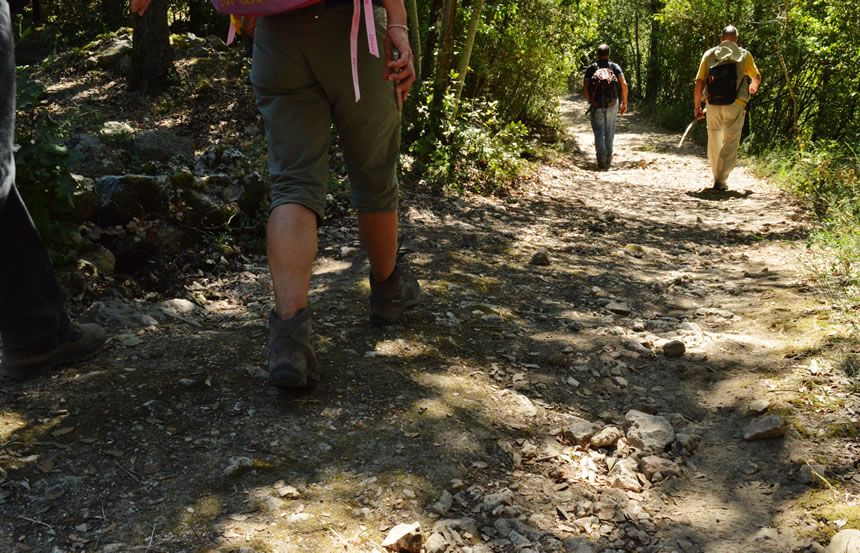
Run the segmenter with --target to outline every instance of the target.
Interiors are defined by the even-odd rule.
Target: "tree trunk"
[[[430,20],[428,26],[429,28],[423,50],[423,58],[421,63],[422,71],[420,76],[422,81],[428,80],[432,74],[433,70],[433,58],[441,21],[442,0],[432,0],[430,12]]]
[[[414,59],[415,71],[418,81],[416,84],[420,86],[420,81],[422,78],[422,48],[420,32],[420,20],[418,16],[417,4],[417,0],[407,0],[407,5],[410,33],[410,40]]]
[[[143,92],[149,94],[157,94],[166,87],[168,75],[172,65],[172,53],[169,42],[169,29],[167,15],[168,4],[166,0],[153,0],[149,8],[143,17],[134,15],[133,44],[131,70],[128,81],[129,89]]]
[[[662,8],[662,0],[650,0],[650,7],[651,25],[649,51],[645,97],[645,102],[652,106],[656,104],[659,89],[660,81],[662,77],[660,63],[660,24],[657,16]]]
[[[41,1],[39,0],[33,0],[33,21],[37,24],[42,23],[42,18]]]
[[[113,31],[127,24],[128,20],[128,7],[126,2],[122,2],[115,0],[101,0],[101,4],[102,18],[108,30]],[[34,0],[34,8],[39,0]]]
[[[211,3],[206,0],[188,0],[189,6],[190,31],[198,35],[204,35],[209,34],[209,25],[212,7]]]
[[[431,108],[431,125],[435,133],[439,130],[442,116],[444,98],[448,89],[451,69],[453,64],[454,40],[456,26],[457,0],[445,0],[443,16],[440,26],[441,33],[436,66],[436,71]]]
[[[639,11],[640,7],[638,2],[635,7],[635,13],[634,20],[635,24],[634,28],[635,52],[635,73],[637,94],[637,98],[641,98],[642,82],[641,74],[642,64],[642,60],[640,42],[640,23]]]
[[[457,80],[455,94],[457,103],[459,103],[468,70],[476,35],[477,27],[479,23],[484,3],[484,0],[474,0],[470,21],[465,44],[462,52],[457,70]]]

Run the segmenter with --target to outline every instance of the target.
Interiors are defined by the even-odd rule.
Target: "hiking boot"
[[[727,184],[723,182],[717,181],[715,181],[713,187],[714,190],[719,191],[727,191],[728,189]]]
[[[269,375],[268,379],[270,384],[277,387],[287,389],[302,389],[308,387],[311,380],[317,381],[316,367],[316,360],[311,342],[312,338],[311,312],[309,308],[305,308],[293,317],[287,320],[280,319],[274,311],[270,312],[269,319],[268,361]]]
[[[106,341],[106,332],[101,326],[94,324],[73,325],[66,339],[52,349],[39,352],[22,352],[4,353],[0,358],[2,369],[2,374],[14,380],[22,381],[41,376],[58,366],[80,362],[93,357],[102,347]]]
[[[613,159],[613,155],[611,154],[609,154],[604,164],[604,168],[607,169],[609,169],[612,163]]]
[[[370,303],[370,320],[372,324],[379,326],[397,323],[400,319],[404,311],[415,306],[418,302],[420,294],[420,286],[417,280],[402,266],[398,265],[388,279],[383,282],[377,282],[371,273],[369,277],[371,290]]]
[[[603,170],[608,168],[607,160],[599,158],[597,160],[597,167],[599,170]]]

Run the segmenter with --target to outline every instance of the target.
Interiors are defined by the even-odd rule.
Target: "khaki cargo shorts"
[[[352,78],[350,48],[350,31],[353,12],[352,3],[327,7],[323,3],[295,12],[260,18],[256,26],[251,77],[257,103],[265,124],[268,147],[268,167],[272,182],[270,210],[281,205],[295,203],[313,210],[321,221],[324,215],[329,175],[328,156],[332,122],[340,135],[351,185],[352,206],[361,212],[384,212],[398,210],[397,165],[400,147],[400,118],[395,99],[393,82],[383,80],[384,60],[382,41],[386,33],[386,12],[381,8],[374,9],[381,59],[370,55],[363,19],[358,44],[358,64],[361,99],[356,104]]]

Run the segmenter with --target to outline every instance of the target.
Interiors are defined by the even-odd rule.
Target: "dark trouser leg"
[[[69,333],[69,321],[63,306],[63,295],[56,281],[48,254],[14,184],[15,170],[12,148],[14,125],[15,79],[11,24],[8,1],[0,0],[0,335],[5,351],[38,351],[55,347]]]

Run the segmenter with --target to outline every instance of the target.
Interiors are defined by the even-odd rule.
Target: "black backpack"
[[[618,79],[611,67],[601,68],[599,66],[589,79],[589,91],[591,99],[591,103],[593,107],[602,109],[611,106],[618,99],[620,86]]]
[[[707,87],[707,99],[709,104],[720,105],[731,105],[736,101],[739,90],[738,81],[737,83],[738,64],[734,62],[728,62],[710,68],[709,73]]]

